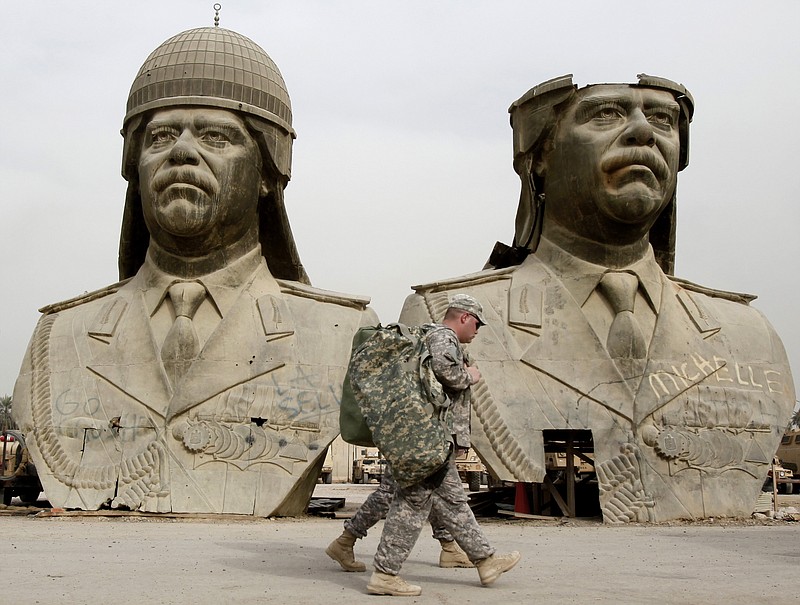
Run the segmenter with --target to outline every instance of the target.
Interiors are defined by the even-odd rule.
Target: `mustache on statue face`
[[[196,171],[193,168],[182,167],[176,168],[164,173],[160,173],[153,178],[152,185],[153,189],[159,193],[163,191],[172,184],[183,184],[195,186],[207,194],[212,195],[216,194],[217,186],[216,182],[205,175]]]
[[[635,165],[642,165],[650,169],[659,181],[667,180],[672,172],[667,163],[655,153],[648,149],[642,148],[632,148],[614,152],[604,158],[601,165],[602,172],[612,173],[623,168]]]

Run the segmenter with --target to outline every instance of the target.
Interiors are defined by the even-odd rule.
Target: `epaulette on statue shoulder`
[[[316,288],[299,282],[279,279],[277,280],[282,292],[287,295],[310,299],[321,302],[329,303],[361,310],[366,309],[371,299],[365,296],[346,294]]]
[[[509,277],[517,267],[514,266],[501,269],[488,269],[473,273],[461,276],[418,285],[410,286],[414,291],[420,294],[451,290],[458,288],[471,287]]]
[[[78,296],[62,301],[47,305],[39,309],[39,312],[43,314],[52,314],[81,305],[117,292],[122,286],[128,282],[131,278],[126,279],[93,291],[84,293]]]
[[[667,275],[669,279],[684,289],[691,292],[695,292],[715,298],[719,298],[746,305],[756,299],[757,295],[719,290],[702,286],[681,278],[670,275]]]

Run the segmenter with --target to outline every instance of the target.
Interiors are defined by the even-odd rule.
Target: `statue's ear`
[[[272,188],[269,182],[266,177],[262,176],[259,190],[261,198],[265,198],[269,195],[272,190]]]
[[[533,174],[538,177],[543,178],[546,174],[547,171],[549,154],[552,149],[552,142],[547,139],[533,159],[531,169]]]

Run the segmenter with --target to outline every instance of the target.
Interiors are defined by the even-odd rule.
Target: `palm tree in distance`
[[[15,428],[11,416],[12,396],[8,395],[3,395],[0,399],[0,429],[3,431]]]
[[[790,419],[790,424],[789,428],[800,428],[800,407],[797,407],[794,411]]]

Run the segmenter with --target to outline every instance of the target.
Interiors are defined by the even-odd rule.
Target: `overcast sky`
[[[686,84],[696,101],[689,167],[679,175],[676,275],[710,287],[758,294],[753,305],[764,312],[784,340],[796,377],[800,376],[800,333],[796,310],[800,293],[797,264],[800,253],[799,147],[800,1],[641,1],[427,0],[380,1],[376,0],[222,0],[221,26],[248,36],[268,52],[281,70],[291,96],[296,132],[292,181],[286,191],[287,208],[301,257],[314,286],[368,296],[384,324],[396,319],[411,285],[480,270],[496,240],[510,243],[520,185],[513,169],[508,106],[536,83],[571,72],[576,83],[634,82],[639,72],[662,76]],[[125,188],[120,172],[122,139],[119,134],[130,84],[147,55],[171,35],[196,27],[213,25],[213,2],[192,0],[50,1],[3,3],[0,112],[5,126],[0,142],[0,285],[0,394],[10,394],[40,307],[117,281],[117,251]]]

